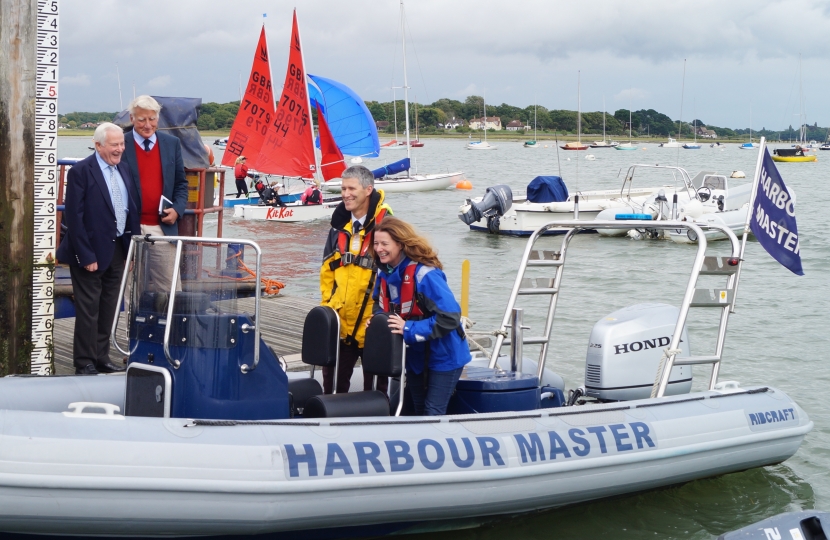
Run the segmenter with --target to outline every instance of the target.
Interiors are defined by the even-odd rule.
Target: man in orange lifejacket
[[[339,365],[337,393],[348,393],[351,376],[358,358],[362,356],[365,333],[365,323],[371,317],[373,305],[372,292],[374,285],[375,272],[372,248],[374,226],[386,215],[391,213],[391,208],[385,204],[383,191],[374,189],[374,175],[364,166],[352,166],[342,173],[342,201],[334,211],[331,222],[332,227],[327,240],[320,272],[321,304],[333,308],[339,315],[341,324]],[[332,393],[334,368],[323,368],[324,393]],[[388,378],[378,378],[377,389],[386,393],[388,386]],[[364,390],[372,390],[372,378],[364,375]]]

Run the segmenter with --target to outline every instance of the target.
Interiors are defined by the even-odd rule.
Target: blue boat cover
[[[374,178],[378,179],[388,175],[396,174],[410,169],[410,158],[404,158],[404,159],[397,161],[378,169],[372,171]]]
[[[312,109],[318,103],[325,116],[327,123],[337,145],[343,154],[351,156],[370,157],[378,157],[380,148],[376,126],[372,116],[362,99],[351,89],[341,83],[315,75],[309,75],[311,82],[308,86]],[[315,143],[319,149],[319,137]]]
[[[567,200],[568,196],[568,190],[563,180],[558,176],[538,176],[531,181],[527,188],[527,197],[529,202],[537,203],[556,202],[562,202]]]

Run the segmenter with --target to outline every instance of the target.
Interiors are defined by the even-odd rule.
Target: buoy
[[[544,145],[544,148],[547,148],[548,146],[549,145]]]
[[[363,162],[362,158],[358,156],[359,157],[355,157],[350,160],[350,163],[355,164],[359,164]]]
[[[468,180],[465,178],[460,181],[455,185],[456,189],[467,190],[472,190],[473,188],[472,183]]]
[[[589,154],[585,156],[586,161],[587,160],[595,160],[596,158],[593,154]]]
[[[734,170],[730,176],[730,178],[746,178],[744,171]]]

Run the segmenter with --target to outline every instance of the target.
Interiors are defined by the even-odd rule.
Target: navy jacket
[[[185,175],[180,141],[177,137],[158,131],[156,133],[162,164],[163,185],[162,194],[169,200],[173,202],[173,208],[177,213],[180,219],[184,214],[188,196],[188,184]],[[140,189],[141,181],[136,158],[136,145],[132,130],[125,134],[125,150],[122,158],[129,166],[130,171]],[[159,223],[166,236],[178,236],[178,221],[172,225]],[[141,210],[141,200],[139,192],[138,207]]]
[[[64,200],[65,204],[64,221],[68,228],[67,232],[56,253],[58,261],[82,268],[96,261],[98,265],[98,274],[103,273],[111,263],[117,237],[117,223],[107,184],[96,157],[95,152],[73,166],[68,173]],[[138,189],[133,180],[128,167],[122,160],[117,167],[128,191],[129,210],[122,240],[126,254],[132,234],[140,234],[140,211]]]
[[[426,316],[421,320],[409,320],[405,322],[403,337],[408,347],[406,355],[406,365],[408,370],[418,374],[423,372],[426,344],[429,343],[429,369],[436,371],[451,371],[464,366],[471,361],[469,348],[460,328],[461,309],[447,283],[445,274],[439,269],[419,263],[416,267],[415,276],[415,298]],[[389,301],[394,304],[400,303],[399,294],[405,270],[411,260],[404,256],[402,260],[390,273],[379,268],[373,295],[375,302],[374,312],[381,311],[377,301],[379,294],[379,287],[386,283],[389,287]]]

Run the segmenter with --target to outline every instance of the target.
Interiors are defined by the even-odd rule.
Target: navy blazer
[[[173,202],[173,208],[181,219],[184,214],[188,196],[188,184],[185,175],[180,141],[177,137],[157,131],[156,133],[162,164],[163,185],[162,194],[169,200]],[[125,149],[122,159],[128,164],[133,177],[140,189],[141,181],[136,158],[136,142],[132,131],[125,133]],[[172,225],[159,223],[166,236],[178,236],[178,221]],[[141,210],[141,199],[139,194],[138,207]]]
[[[98,263],[98,274],[103,273],[111,264],[117,238],[117,223],[107,183],[94,153],[75,164],[68,172],[64,201],[65,205],[64,220],[68,230],[56,253],[57,259],[72,266],[84,267],[94,262]],[[140,211],[138,189],[133,181],[128,167],[122,159],[117,168],[126,186],[129,200],[129,210],[122,240],[126,253],[132,233],[140,236]]]

